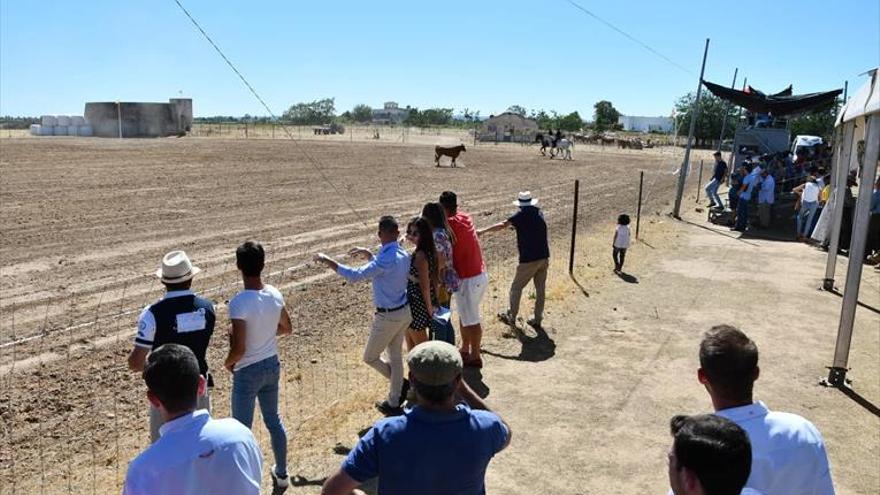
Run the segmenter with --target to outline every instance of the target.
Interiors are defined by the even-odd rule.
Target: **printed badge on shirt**
[[[176,316],[177,330],[178,333],[185,333],[203,330],[206,328],[205,308],[201,308],[196,311],[188,313],[181,313]]]

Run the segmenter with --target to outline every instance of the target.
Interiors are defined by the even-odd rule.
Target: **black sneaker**
[[[275,466],[272,466],[270,473],[272,481],[273,488],[272,493],[274,495],[281,495],[287,490],[290,485],[290,480],[289,476],[282,478],[277,475],[276,472]]]
[[[380,411],[384,416],[389,417],[403,415],[404,413],[403,409],[399,406],[391,406],[386,399],[386,401],[379,402],[375,403],[376,409]]]

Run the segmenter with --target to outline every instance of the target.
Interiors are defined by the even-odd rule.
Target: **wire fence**
[[[0,347],[0,414],[3,438],[0,450],[0,493],[102,493],[120,490],[128,462],[149,444],[148,409],[141,377],[126,368],[137,316],[147,304],[160,298],[163,290],[152,276],[131,279],[91,297],[75,295],[28,312],[14,306],[6,310]],[[350,286],[329,272],[311,264],[308,253],[271,249],[273,239],[264,239],[270,254],[264,278],[284,293],[294,324],[295,334],[278,342],[283,369],[280,396],[281,414],[289,433],[291,466],[317,466],[314,476],[324,474],[341,459],[332,451],[338,442],[351,447],[356,429],[363,427],[364,407],[383,395],[384,383],[360,358],[369,326],[371,304],[368,286]],[[221,366],[226,351],[227,301],[242,287],[231,254],[196,280],[196,291],[215,302],[218,321],[207,358],[218,385],[211,391],[214,417],[229,416],[231,377]],[[580,235],[596,235],[589,229],[617,214],[606,210],[612,193],[615,210],[635,209],[638,174],[582,187],[578,228]],[[550,224],[552,253],[561,260],[568,252],[573,182],[563,180],[533,189]],[[507,308],[506,288],[514,263],[503,262],[515,256],[513,239],[495,236],[483,240],[492,286],[481,306],[486,319]],[[501,220],[509,210],[509,192],[487,193],[464,199],[478,224]],[[334,244],[338,258],[351,246],[373,242],[372,229],[364,228]],[[647,172],[659,189],[671,190],[673,177],[667,171],[674,163]],[[271,452],[264,427],[256,421],[253,429],[268,460]]]

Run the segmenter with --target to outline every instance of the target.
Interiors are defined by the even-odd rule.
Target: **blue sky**
[[[503,111],[510,105],[578,112],[589,119],[594,102],[607,98],[625,115],[668,115],[675,99],[696,88],[696,76],[677,68],[561,0],[448,0],[441,2],[399,1],[238,1],[181,0],[262,95],[274,112],[280,113],[292,103],[334,96],[338,113],[364,102],[376,108],[386,99],[422,108],[435,106],[478,109],[483,116]],[[262,114],[266,113],[171,0],[121,0],[58,1],[0,0],[0,115],[81,114],[86,101],[162,101],[182,94],[193,98],[196,116]],[[774,92],[793,82],[797,93],[839,88],[847,78],[855,88],[866,79],[858,75],[880,63],[880,1],[854,0],[845,2],[741,0],[737,2],[683,1],[679,2],[578,0],[580,4],[697,74],[705,38],[711,38],[705,79],[729,85],[735,68],[758,88]]]

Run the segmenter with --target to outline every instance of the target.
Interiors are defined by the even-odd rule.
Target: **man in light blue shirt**
[[[382,245],[375,256],[367,249],[358,247],[348,252],[349,256],[362,255],[370,258],[368,263],[356,268],[341,264],[323,253],[315,254],[314,261],[323,263],[350,282],[372,280],[372,286],[375,311],[371,332],[362,359],[390,381],[387,399],[376,404],[377,409],[387,416],[402,415],[401,403],[406,394],[403,376],[402,345],[406,331],[411,321],[411,313],[407,302],[406,289],[410,264],[410,256],[398,242],[399,230],[396,220],[390,216],[384,216],[379,220],[378,236]],[[387,351],[387,359],[382,357],[382,351]]]
[[[753,400],[753,386],[759,375],[757,346],[743,332],[729,325],[718,325],[707,331],[700,345],[698,378],[709,394],[716,414],[734,422],[748,434],[752,449],[751,473],[745,486],[768,495],[834,495],[834,490],[824,441],[818,429],[809,421],[799,415],[769,410],[762,402]]]
[[[772,174],[770,174],[768,169],[764,169],[761,174],[760,188],[758,194],[758,203],[759,223],[761,227],[765,228],[769,227],[772,217],[772,207],[775,201],[775,180]]]
[[[739,198],[737,202],[736,219],[736,223],[733,229],[741,232],[745,232],[748,222],[749,209],[748,206],[752,196],[752,192],[755,187],[758,176],[751,173],[753,169],[749,162],[744,165],[745,173],[739,193]]]
[[[198,360],[190,349],[182,345],[170,343],[158,347],[149,354],[143,373],[148,390],[147,397],[152,406],[158,410],[165,423],[159,428],[160,438],[130,463],[123,490],[123,495],[169,494],[194,495],[209,493],[219,495],[260,494],[262,455],[250,430],[234,419],[213,420],[206,409],[196,409],[198,396],[204,392],[206,380],[200,373]]]

